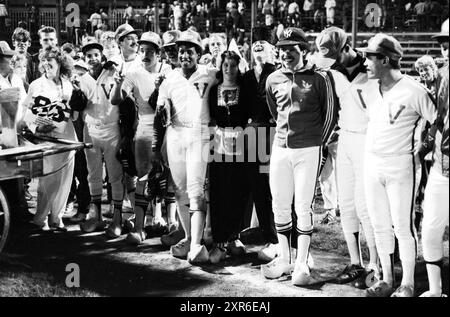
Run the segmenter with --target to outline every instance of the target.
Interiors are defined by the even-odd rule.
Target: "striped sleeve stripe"
[[[325,139],[331,130],[333,128],[331,127],[334,109],[334,94],[331,82],[329,76],[321,72],[318,73],[324,78],[326,84],[327,102],[327,108],[326,117],[325,119],[323,131],[322,138],[324,142],[327,140]]]

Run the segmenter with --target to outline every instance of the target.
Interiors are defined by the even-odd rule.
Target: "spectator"
[[[277,4],[277,16],[279,20],[280,21],[284,22],[287,16],[287,4],[285,0],[279,0]]]
[[[6,31],[6,17],[8,16],[8,12],[3,0],[1,0],[0,3],[0,32],[2,32]]]
[[[297,26],[300,20],[300,11],[298,3],[294,0],[291,0],[291,1],[288,7],[288,25],[291,26]]]
[[[209,110],[211,118],[211,125],[215,126],[215,133],[213,145],[215,159],[209,165],[210,202],[212,233],[215,247],[208,253],[211,263],[217,263],[226,258],[227,248],[229,253],[237,255],[245,253],[245,247],[239,239],[240,228],[249,197],[248,180],[245,176],[247,167],[244,161],[243,132],[248,119],[246,105],[242,102],[241,79],[241,74],[238,67],[240,59],[238,54],[232,51],[222,52],[220,69],[217,75],[219,82],[211,88],[209,99]]]
[[[335,15],[336,0],[326,0],[324,7],[326,8],[327,26],[328,26],[334,25],[335,19],[334,21]]]
[[[51,118],[47,105],[53,103],[58,111],[64,113],[69,120],[70,112],[67,104],[72,94],[73,89],[70,79],[73,67],[73,60],[58,48],[53,46],[46,46],[39,55],[40,66],[44,75],[30,84],[28,94],[24,103],[28,109],[25,120],[32,133],[39,133],[47,136],[72,140],[76,140],[75,131],[71,120],[62,125],[36,123],[35,117],[30,111],[39,111]],[[48,230],[67,231],[62,221],[62,217],[70,190],[74,166],[74,151],[48,156],[49,164],[57,172],[39,178],[36,213],[32,221],[39,230]]]
[[[426,2],[422,0],[420,0],[414,7],[414,11],[417,16],[417,26],[419,30],[423,30],[425,26],[426,18]]]
[[[108,14],[104,11],[103,7],[102,9],[101,7],[99,12],[101,16],[101,24],[103,25],[107,25],[105,26],[109,27],[109,19]]]
[[[27,90],[30,83],[33,79],[35,77],[34,74],[36,67],[33,63],[32,56],[28,52],[28,50],[31,45],[31,40],[30,33],[26,30],[22,28],[16,28],[13,33],[12,38],[12,43],[15,49],[16,54],[25,56],[27,62],[26,71],[26,75],[24,79],[24,84]]]
[[[174,29],[176,30],[180,30],[182,25],[182,19],[184,11],[178,1],[174,1],[172,8],[173,14],[173,19]]]
[[[125,9],[123,17],[124,21],[124,23],[131,24],[129,25],[134,26],[134,10],[130,2],[126,4],[126,9]]]
[[[92,34],[93,35],[96,30],[102,25],[102,18],[99,12],[100,11],[95,11],[90,17],[88,20],[89,21],[91,26],[90,30],[90,34]]]
[[[303,9],[305,16],[306,20],[307,21],[303,22],[303,27],[304,25],[305,29],[310,29],[313,24],[314,8],[314,0],[305,0],[303,5]]]
[[[222,53],[226,51],[227,47],[227,39],[225,34],[223,33],[212,33],[209,38],[209,44],[208,42],[210,52],[212,56],[211,62],[210,66],[214,68],[219,69],[220,65],[218,65],[219,59]]]
[[[244,16],[245,15],[245,11],[246,7],[245,2],[243,0],[239,0],[238,3],[238,13]]]
[[[262,13],[264,16],[268,14],[274,15],[274,6],[272,2],[272,0],[265,0],[263,4]]]

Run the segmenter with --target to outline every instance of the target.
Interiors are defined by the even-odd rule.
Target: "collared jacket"
[[[334,88],[334,84],[332,76],[328,73],[324,71],[319,71],[312,67],[308,66],[294,72],[283,68],[277,70],[268,77],[266,85],[268,106],[276,122],[276,132],[274,141],[274,145],[281,147],[294,148],[303,148],[323,145],[328,139],[337,121],[338,101]]]

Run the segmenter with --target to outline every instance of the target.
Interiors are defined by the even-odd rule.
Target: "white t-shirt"
[[[369,118],[366,142],[366,151],[381,156],[395,156],[414,153],[416,147],[414,137],[419,121],[422,117],[430,122],[434,122],[437,111],[426,89],[418,83],[411,76],[404,75],[402,79],[389,91],[381,95],[378,81],[374,80],[369,80],[367,89],[362,90],[363,99],[366,100]]]
[[[80,78],[80,86],[88,101],[86,109],[84,111],[84,121],[89,124],[102,125],[118,123],[119,117],[119,107],[111,104],[110,99],[113,87],[115,83],[112,71],[103,70],[99,77],[95,80],[91,75],[87,73]]]
[[[297,12],[299,12],[299,7],[297,3],[295,2],[293,2],[289,4],[288,9],[288,14],[293,14]]]
[[[68,105],[73,89],[71,82],[67,79],[61,77],[61,85],[57,85],[53,80],[48,79],[43,75],[31,83],[29,87],[27,96],[24,102],[24,106],[27,107],[27,114],[24,120],[32,132],[36,132],[37,125],[33,120],[33,115],[30,116],[31,112],[31,108],[35,105],[36,98],[45,98],[49,100],[51,104],[55,104],[55,106],[50,108],[42,108],[42,112],[46,112],[50,115],[60,108],[57,103],[62,103]],[[47,135],[58,138],[63,138],[75,140],[76,138],[74,129],[70,119],[66,118],[67,123],[63,132],[59,132],[55,129]]]
[[[174,124],[200,125],[204,125],[208,124],[210,120],[208,98],[210,89],[217,81],[216,76],[217,70],[199,64],[197,69],[188,80],[182,75],[181,70],[178,68],[168,73],[159,90],[158,105],[163,105],[169,103],[171,106],[171,117]]]
[[[157,68],[161,67],[161,71],[158,73],[150,73],[143,67],[128,73],[125,77],[123,84],[121,89],[128,95],[133,95],[136,102],[138,106],[139,118],[140,121],[145,121],[153,124],[154,110],[149,106],[148,101],[150,97],[154,91],[155,87],[154,83],[156,78],[161,74],[166,74],[172,70],[169,64],[160,64]]]

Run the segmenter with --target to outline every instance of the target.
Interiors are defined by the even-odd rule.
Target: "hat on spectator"
[[[97,42],[95,38],[93,37],[88,37],[84,42],[82,47],[81,50],[84,55],[85,53],[91,49],[98,49],[101,53],[103,50],[103,46]]]
[[[279,40],[276,44],[277,47],[284,46],[295,45],[299,45],[304,49],[308,49],[309,47],[309,43],[306,36],[305,32],[302,29],[293,27],[289,27],[284,30],[283,31],[280,36]]]
[[[157,33],[150,31],[143,33],[138,41],[139,44],[145,43],[149,43],[154,45],[159,49],[160,49],[162,45],[162,41],[160,37]]]
[[[432,37],[433,38],[441,42],[447,40],[448,42],[449,38],[449,19],[446,19],[442,24],[441,29],[441,33],[438,34]]]
[[[321,32],[317,37],[315,43],[319,52],[315,56],[315,62],[317,66],[325,68],[329,67],[334,64],[340,53],[345,46],[348,42],[348,37],[346,33],[343,29],[336,27],[329,27]]]
[[[13,57],[15,55],[15,51],[11,50],[10,46],[9,45],[6,41],[0,41],[0,57],[4,56],[9,57]]]
[[[117,41],[121,41],[123,37],[127,36],[128,35],[133,34],[140,35],[138,34],[142,31],[138,29],[135,29],[130,25],[126,23],[117,27],[116,31],[115,32],[115,38]]]
[[[253,43],[259,41],[265,41],[273,45],[275,45],[277,41],[277,38],[275,30],[265,26],[261,26],[259,27],[254,27],[252,30],[252,41]]]
[[[397,60],[397,61],[401,59],[403,55],[403,49],[400,44],[398,40],[391,36],[382,33],[378,33],[373,37],[369,40],[367,47],[363,48],[359,48],[360,51],[368,53],[376,54],[380,54],[388,57],[393,60]]]
[[[169,30],[171,31],[166,31],[163,35],[163,47],[173,45],[175,45],[177,41],[181,34],[182,33],[178,30]]]
[[[192,44],[198,47],[200,50],[201,51],[203,50],[201,37],[200,36],[198,33],[190,30],[182,31],[180,36],[176,42],[176,44],[180,44],[187,43]]]

